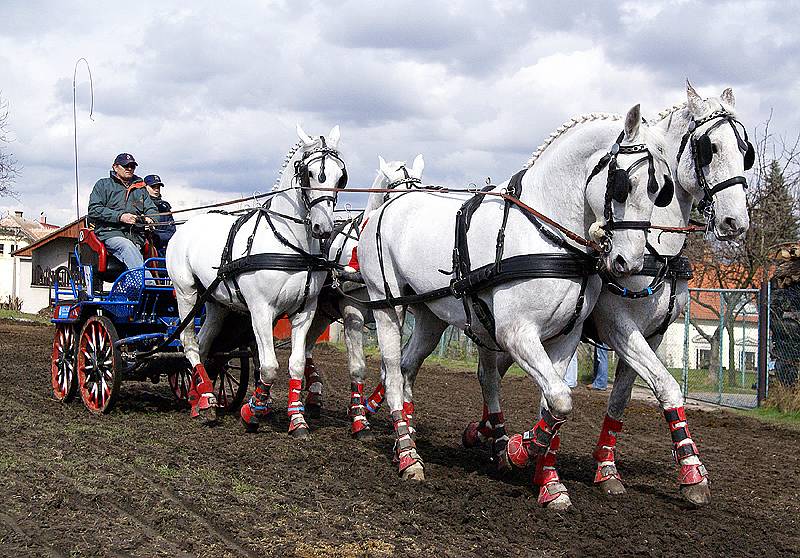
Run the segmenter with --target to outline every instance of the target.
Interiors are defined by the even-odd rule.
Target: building
[[[85,226],[85,218],[82,217],[60,228],[53,227],[48,234],[13,252],[15,264],[12,296],[22,300],[22,312],[36,313],[50,305],[50,288],[57,276],[63,282],[67,282],[67,271],[76,265],[73,255],[80,229]]]
[[[34,243],[58,229],[58,227],[47,223],[43,213],[38,220],[29,220],[24,218],[22,211],[17,211],[0,219],[0,303],[6,304],[13,303],[18,296],[20,271],[19,266],[20,261],[11,254]]]

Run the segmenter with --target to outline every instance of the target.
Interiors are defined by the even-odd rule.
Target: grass
[[[50,317],[43,317],[36,314],[32,314],[14,311],[15,310],[10,310],[0,309],[0,319],[7,319],[39,323],[46,324],[50,324]]]
[[[763,407],[750,410],[734,410],[734,411],[768,423],[772,423],[790,427],[794,429],[800,429],[800,411],[788,412],[784,412],[774,407],[765,406]]]

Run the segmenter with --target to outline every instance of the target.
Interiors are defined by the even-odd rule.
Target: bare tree
[[[7,147],[11,140],[8,124],[9,115],[8,108],[8,104],[0,98],[0,197],[9,196],[14,194],[13,186],[15,178],[19,172],[18,162],[12,153],[8,151]]]
[[[695,237],[689,239],[685,252],[693,262],[696,284],[723,289],[737,289],[752,288],[765,279],[777,244],[799,240],[800,236],[800,147],[800,133],[792,142],[771,134],[769,119],[757,134],[756,154],[758,159],[749,179],[747,196],[750,219],[750,228],[745,238],[737,243],[709,241]],[[736,367],[734,328],[736,320],[747,307],[747,297],[742,293],[726,293],[722,306],[717,298],[704,293],[694,293],[691,302],[705,308],[719,320],[722,312],[722,327],[718,326],[711,336],[695,325],[697,332],[711,344],[710,376],[714,376],[719,365],[719,345],[723,329],[727,331],[728,345],[729,379],[734,380]]]

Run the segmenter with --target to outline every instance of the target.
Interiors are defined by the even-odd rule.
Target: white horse
[[[617,352],[620,358],[608,409],[593,456],[596,461],[595,482],[608,494],[622,494],[624,490],[614,459],[616,440],[622,429],[622,416],[637,374],[648,383],[663,409],[669,426],[680,470],[679,477],[681,494],[692,504],[701,505],[709,503],[711,495],[706,471],[699,458],[699,453],[688,431],[681,387],[655,354],[667,326],[683,312],[688,298],[688,279],[676,268],[677,260],[670,259],[672,271],[659,279],[656,270],[651,269],[651,276],[637,274],[605,284],[588,324],[594,326],[594,335]],[[753,155],[744,130],[735,118],[733,92],[727,88],[719,99],[702,99],[687,81],[687,101],[660,114],[655,127],[665,135],[670,163],[678,188],[675,198],[667,207],[655,207],[652,218],[654,224],[667,227],[687,227],[693,203],[707,201],[713,209],[711,223],[717,239],[726,240],[737,238],[749,228],[743,172],[751,165]],[[648,233],[648,243],[657,255],[671,258],[680,255],[686,235],[656,231]],[[484,416],[480,423],[471,423],[465,432],[464,441],[467,446],[504,436],[504,430],[495,426],[484,405]],[[498,356],[497,365],[502,377],[514,360],[506,354]],[[628,289],[622,297],[621,289]]]
[[[310,138],[298,125],[297,130],[300,141],[288,154],[279,181],[267,203],[243,217],[218,213],[210,213],[190,218],[172,238],[166,264],[176,292],[179,313],[182,320],[190,313],[198,298],[198,291],[210,291],[210,297],[206,303],[206,317],[198,337],[190,326],[181,333],[184,351],[192,367],[192,415],[214,418],[216,405],[211,384],[203,365],[211,343],[220,331],[225,317],[230,311],[249,312],[257,344],[261,381],[251,402],[252,419],[269,414],[270,402],[269,391],[278,371],[272,336],[273,323],[283,314],[289,314],[292,327],[292,349],[289,361],[289,433],[296,437],[305,437],[309,434],[300,397],[305,359],[305,339],[316,309],[317,297],[328,271],[303,269],[306,262],[311,266],[318,261],[320,239],[329,235],[333,227],[334,197],[313,188],[335,186],[347,174],[337,149],[341,133],[337,125],[327,137]],[[246,265],[237,272],[226,273],[221,281],[217,278],[223,261],[223,251],[234,265],[248,255],[255,257],[266,255],[274,260],[261,266]]]
[[[539,502],[558,510],[570,506],[568,493],[546,460],[551,444],[572,408],[571,392],[561,378],[580,337],[581,326],[598,297],[602,281],[590,272],[563,273],[566,259],[574,263],[588,260],[582,250],[571,245],[538,220],[533,225],[524,211],[508,210],[512,202],[488,197],[471,216],[472,234],[467,234],[471,262],[476,267],[495,262],[502,239],[503,255],[522,257],[533,254],[559,254],[558,274],[516,277],[477,292],[456,293],[473,299],[471,307],[451,295],[410,305],[415,315],[415,328],[401,360],[400,335],[401,307],[374,309],[385,374],[386,395],[397,437],[395,452],[403,478],[424,478],[423,467],[403,412],[403,401],[412,402],[411,383],[424,358],[432,352],[448,323],[471,332],[479,344],[507,351],[540,386],[543,394],[542,417],[533,429],[509,442],[509,457],[515,464],[524,465],[531,456],[546,464],[534,480],[540,485]],[[638,105],[628,112],[621,135],[619,124],[595,114],[579,127],[577,118],[532,169],[499,187],[517,192],[520,201],[584,237],[601,238],[603,226],[614,229],[613,240],[601,257],[602,264],[616,277],[641,270],[645,246],[644,228],[648,224],[656,195],[669,181],[662,137],[642,123]],[[376,211],[362,233],[360,244],[361,270],[372,300],[391,299],[448,288],[448,272],[464,263],[463,245],[457,246],[456,256],[450,239],[465,200],[460,195],[441,193],[406,193],[394,199]],[[481,348],[481,375],[498,379],[493,352]],[[494,320],[494,333],[484,320],[473,320],[471,316],[488,313]],[[499,399],[488,402],[492,413],[499,413]],[[495,242],[503,222],[506,234]]]
[[[637,374],[650,386],[664,411],[673,441],[673,449],[680,467],[679,480],[681,493],[689,501],[697,505],[709,504],[711,497],[707,474],[688,430],[681,387],[655,354],[667,326],[683,313],[688,297],[688,279],[679,276],[675,282],[665,281],[663,288],[652,296],[629,301],[614,295],[609,288],[604,289],[592,315],[599,338],[617,352],[620,357],[607,412],[594,454],[597,467],[595,481],[606,493],[615,494],[625,492],[615,465],[614,452],[617,435],[622,429],[622,418]],[[753,162],[746,136],[734,113],[735,98],[731,89],[726,89],[719,99],[702,99],[687,82],[687,103],[660,114],[656,126],[666,135],[669,158],[680,188],[673,203],[653,213],[653,222],[665,226],[683,227],[687,225],[693,202],[702,203],[705,197],[711,204],[710,222],[717,239],[732,240],[744,234],[749,226],[745,188],[744,172]],[[648,235],[648,240],[658,254],[665,256],[679,255],[683,247],[686,235],[653,232]],[[639,291],[650,283],[650,277],[629,277],[619,283],[632,291]],[[678,155],[682,142],[685,150]]]
[[[347,283],[349,299],[332,288],[324,288],[319,298],[318,307],[307,338],[306,373],[309,394],[306,400],[306,411],[313,417],[322,406],[322,378],[314,364],[312,355],[315,341],[332,322],[338,319],[342,319],[351,383],[351,399],[348,414],[351,420],[351,434],[361,440],[371,439],[372,435],[365,408],[368,404],[364,398],[364,384],[366,376],[366,366],[363,347],[363,328],[365,323],[371,320],[371,312],[357,301],[368,299],[366,288],[356,283]],[[328,250],[329,257],[344,267],[358,262],[355,256],[361,229],[368,220],[371,213],[385,201],[390,194],[374,193],[369,196],[364,213],[335,228]],[[423,155],[418,155],[409,168],[404,161],[387,162],[379,156],[379,168],[371,188],[380,190],[409,188],[420,184],[424,166]]]

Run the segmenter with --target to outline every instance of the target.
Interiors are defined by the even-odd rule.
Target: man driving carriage
[[[115,158],[108,178],[103,178],[97,181],[90,195],[88,210],[88,217],[98,239],[104,243],[108,251],[125,265],[127,269],[141,268],[144,264],[142,249],[145,243],[144,231],[140,223],[154,223],[154,218],[159,211],[145,188],[145,184],[142,179],[134,174],[137,164],[133,156],[127,153],[121,153]]]

